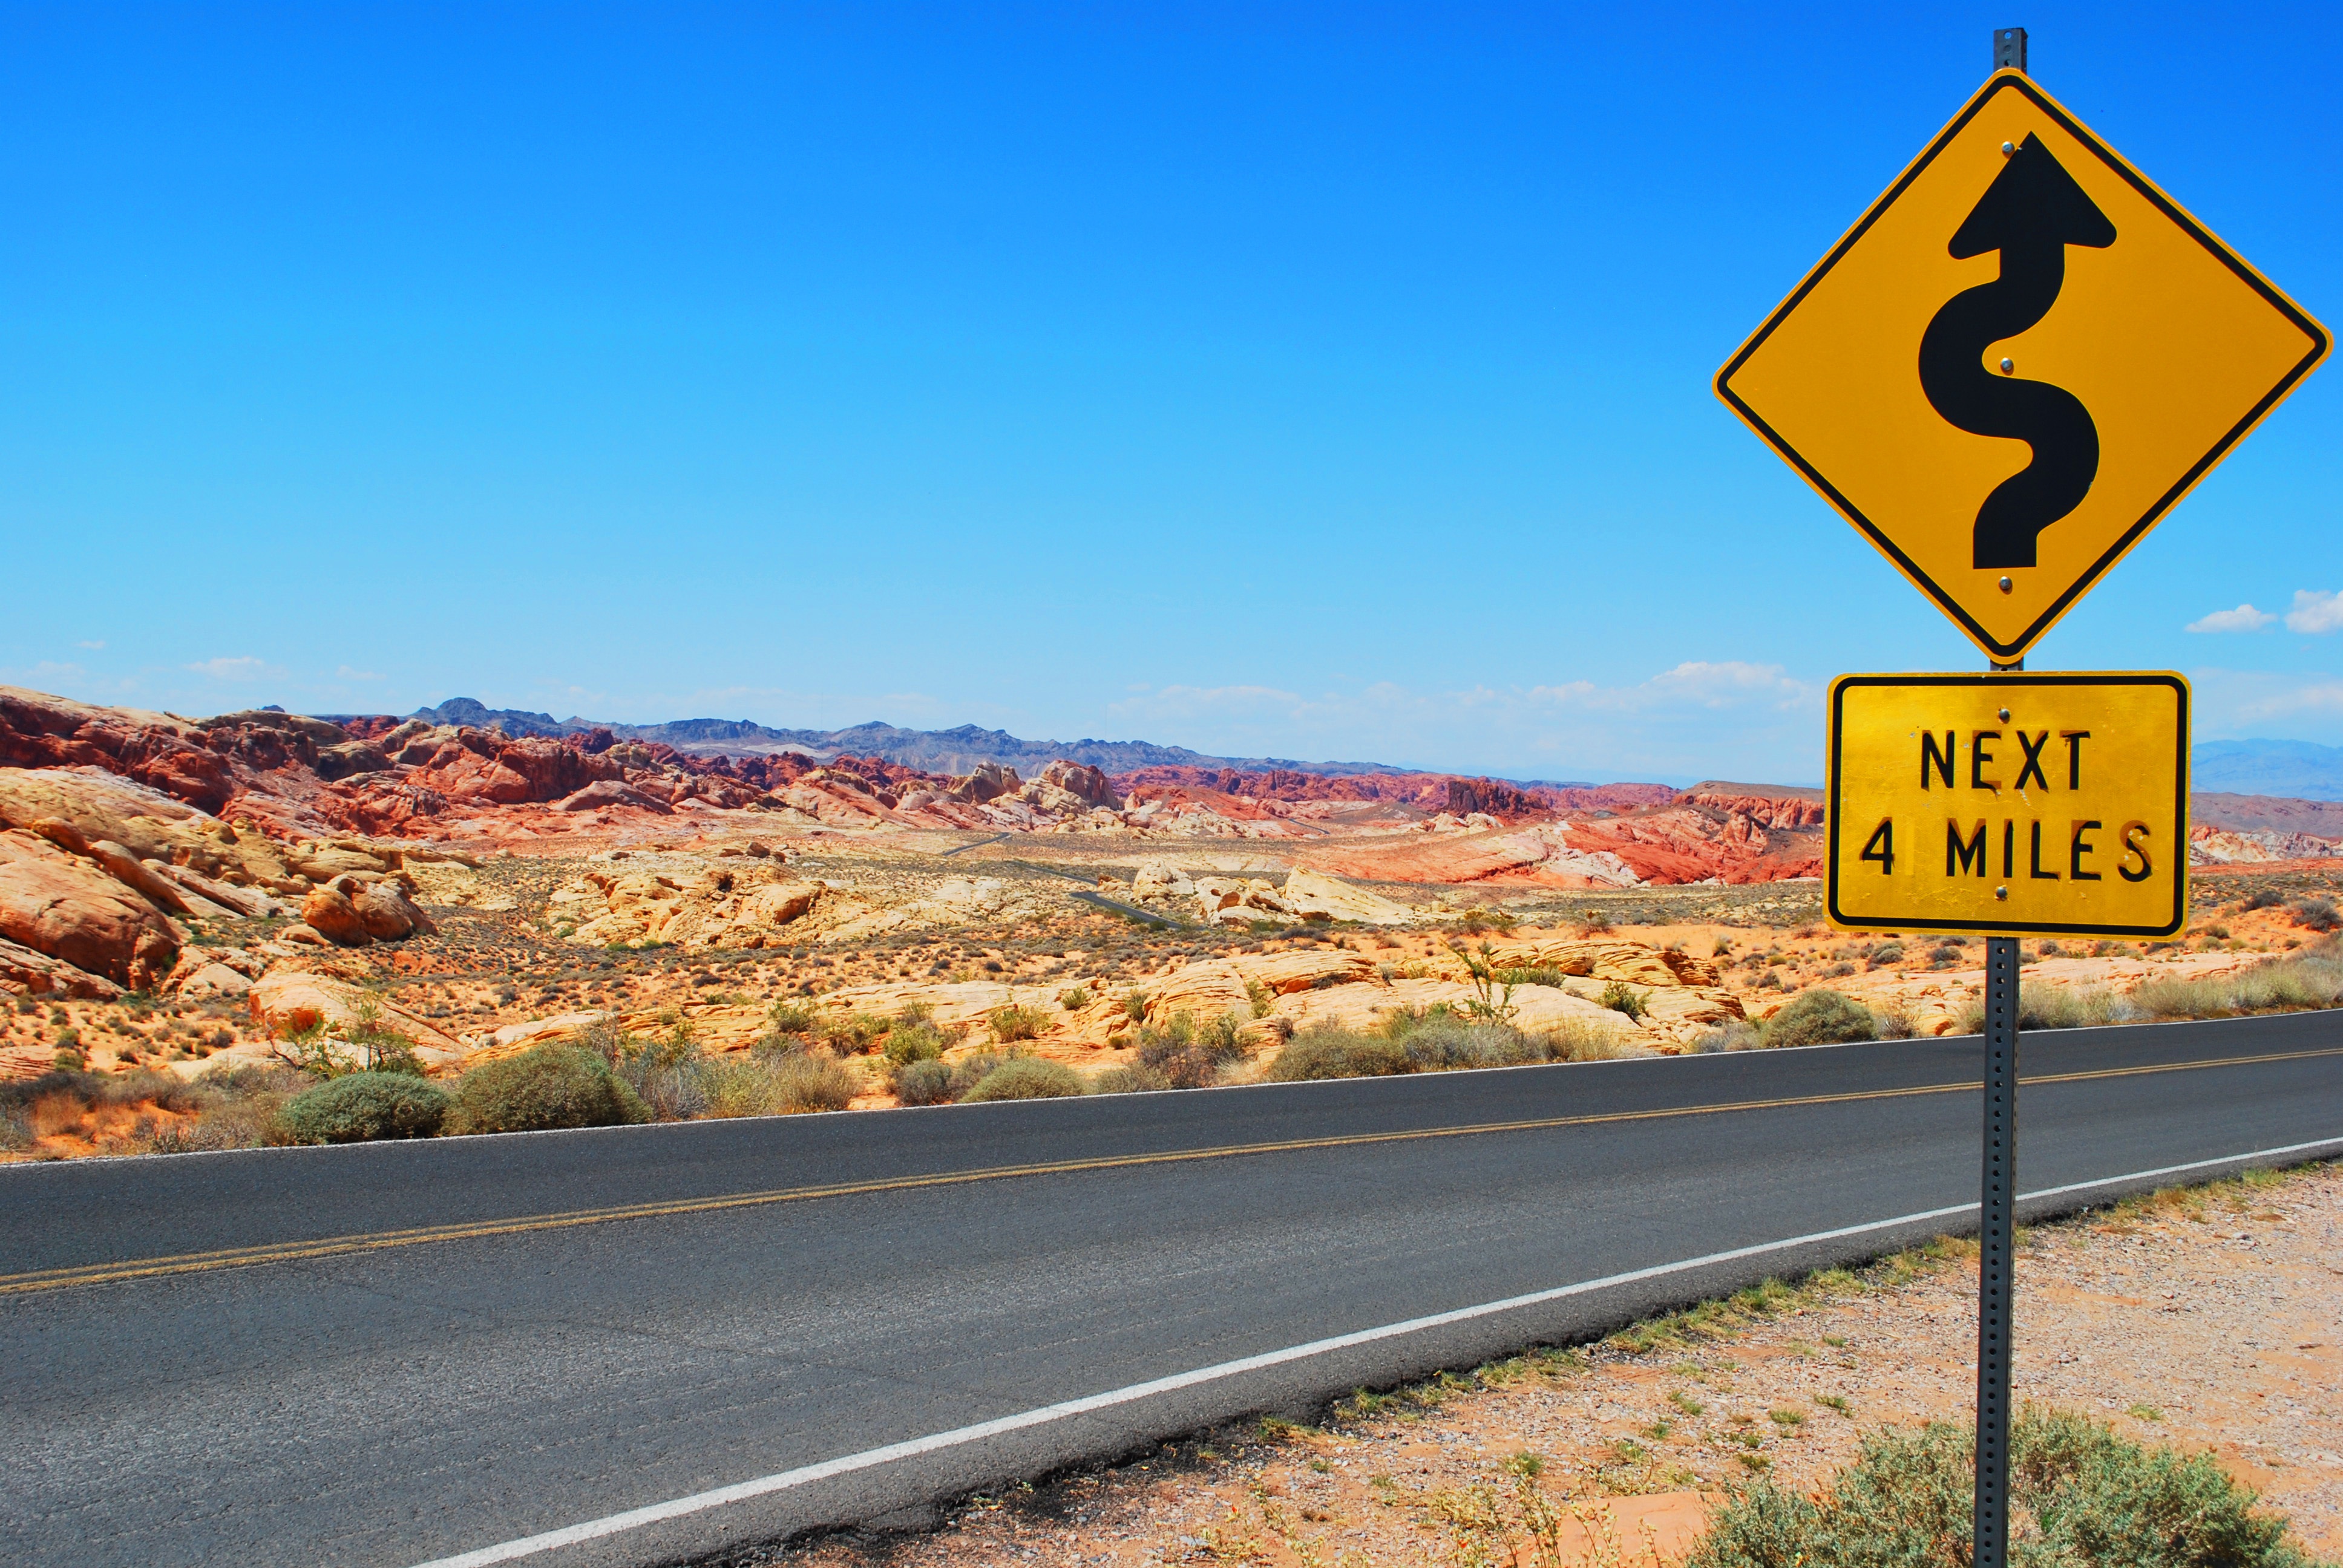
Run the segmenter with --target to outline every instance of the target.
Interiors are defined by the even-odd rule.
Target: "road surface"
[[[1962,1228],[1977,1191],[1979,1043],[1973,1038],[1155,1095],[0,1168],[1,1560],[78,1564],[665,1563],[819,1525],[865,1521],[1255,1412],[1304,1412],[1345,1391],[1611,1328],[1656,1308]],[[2033,1214],[2343,1145],[2343,1013],[2026,1036],[2019,1172]]]

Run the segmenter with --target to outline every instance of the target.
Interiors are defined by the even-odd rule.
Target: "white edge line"
[[[1376,1327],[1216,1364],[811,1464],[419,1564],[417,1568],[481,1568],[786,1490],[1295,1361],[1544,1303],[1768,1253],[1970,1213],[1974,1203],[1942,1208],[1700,1256]],[[2031,1201],[2250,1161],[2298,1154],[2343,1144],[2337,1139],[2257,1151],[2022,1193],[2017,1201]]]

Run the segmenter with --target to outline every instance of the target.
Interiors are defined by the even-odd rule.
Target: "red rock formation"
[[[1463,815],[1475,810],[1507,819],[1569,811],[1626,810],[1670,801],[1676,792],[1664,785],[1629,784],[1565,788],[1514,785],[1499,780],[1437,773],[1375,773],[1329,775],[1282,769],[1248,772],[1226,769],[1163,766],[1137,769],[1112,777],[1114,787],[1135,799],[1207,800],[1208,797],[1271,799],[1292,803],[1317,800],[1380,801]],[[1171,794],[1171,790],[1202,791],[1207,794]]]
[[[179,931],[141,895],[114,879],[96,865],[78,858],[27,829],[0,830],[0,938],[134,990],[148,988],[171,970],[181,943]]]

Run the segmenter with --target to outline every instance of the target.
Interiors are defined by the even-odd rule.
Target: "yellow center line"
[[[1227,1145],[1199,1149],[1085,1158],[698,1198],[658,1201],[558,1212],[371,1232],[0,1275],[0,1296],[482,1238],[527,1233],[603,1223],[998,1181],[1308,1151],[1877,1101],[1974,1091],[1977,1084],[1967,1081],[1949,1083],[1443,1127]],[[2025,1077],[2023,1085],[2044,1085],[2278,1062],[2343,1054],[2343,1047]]]

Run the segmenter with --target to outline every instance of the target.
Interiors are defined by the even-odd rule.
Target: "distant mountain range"
[[[2195,790],[2343,802],[2343,749],[2292,740],[2248,739],[2204,742],[2192,749],[2192,780]]]
[[[842,754],[871,756],[939,774],[965,774],[982,762],[1003,764],[1029,776],[1053,759],[1066,759],[1113,773],[1164,766],[1262,771],[1279,769],[1327,776],[1423,771],[1381,763],[1223,757],[1141,741],[1031,740],[968,724],[946,730],[913,730],[874,721],[836,730],[777,729],[745,720],[693,719],[650,725],[627,725],[514,709],[491,709],[474,699],[456,698],[407,716],[437,724],[501,728],[508,735],[561,736],[605,728],[620,739],[663,743],[694,754],[747,756],[793,750],[821,760]],[[1589,787],[1584,780],[1519,780],[1571,789]]]

